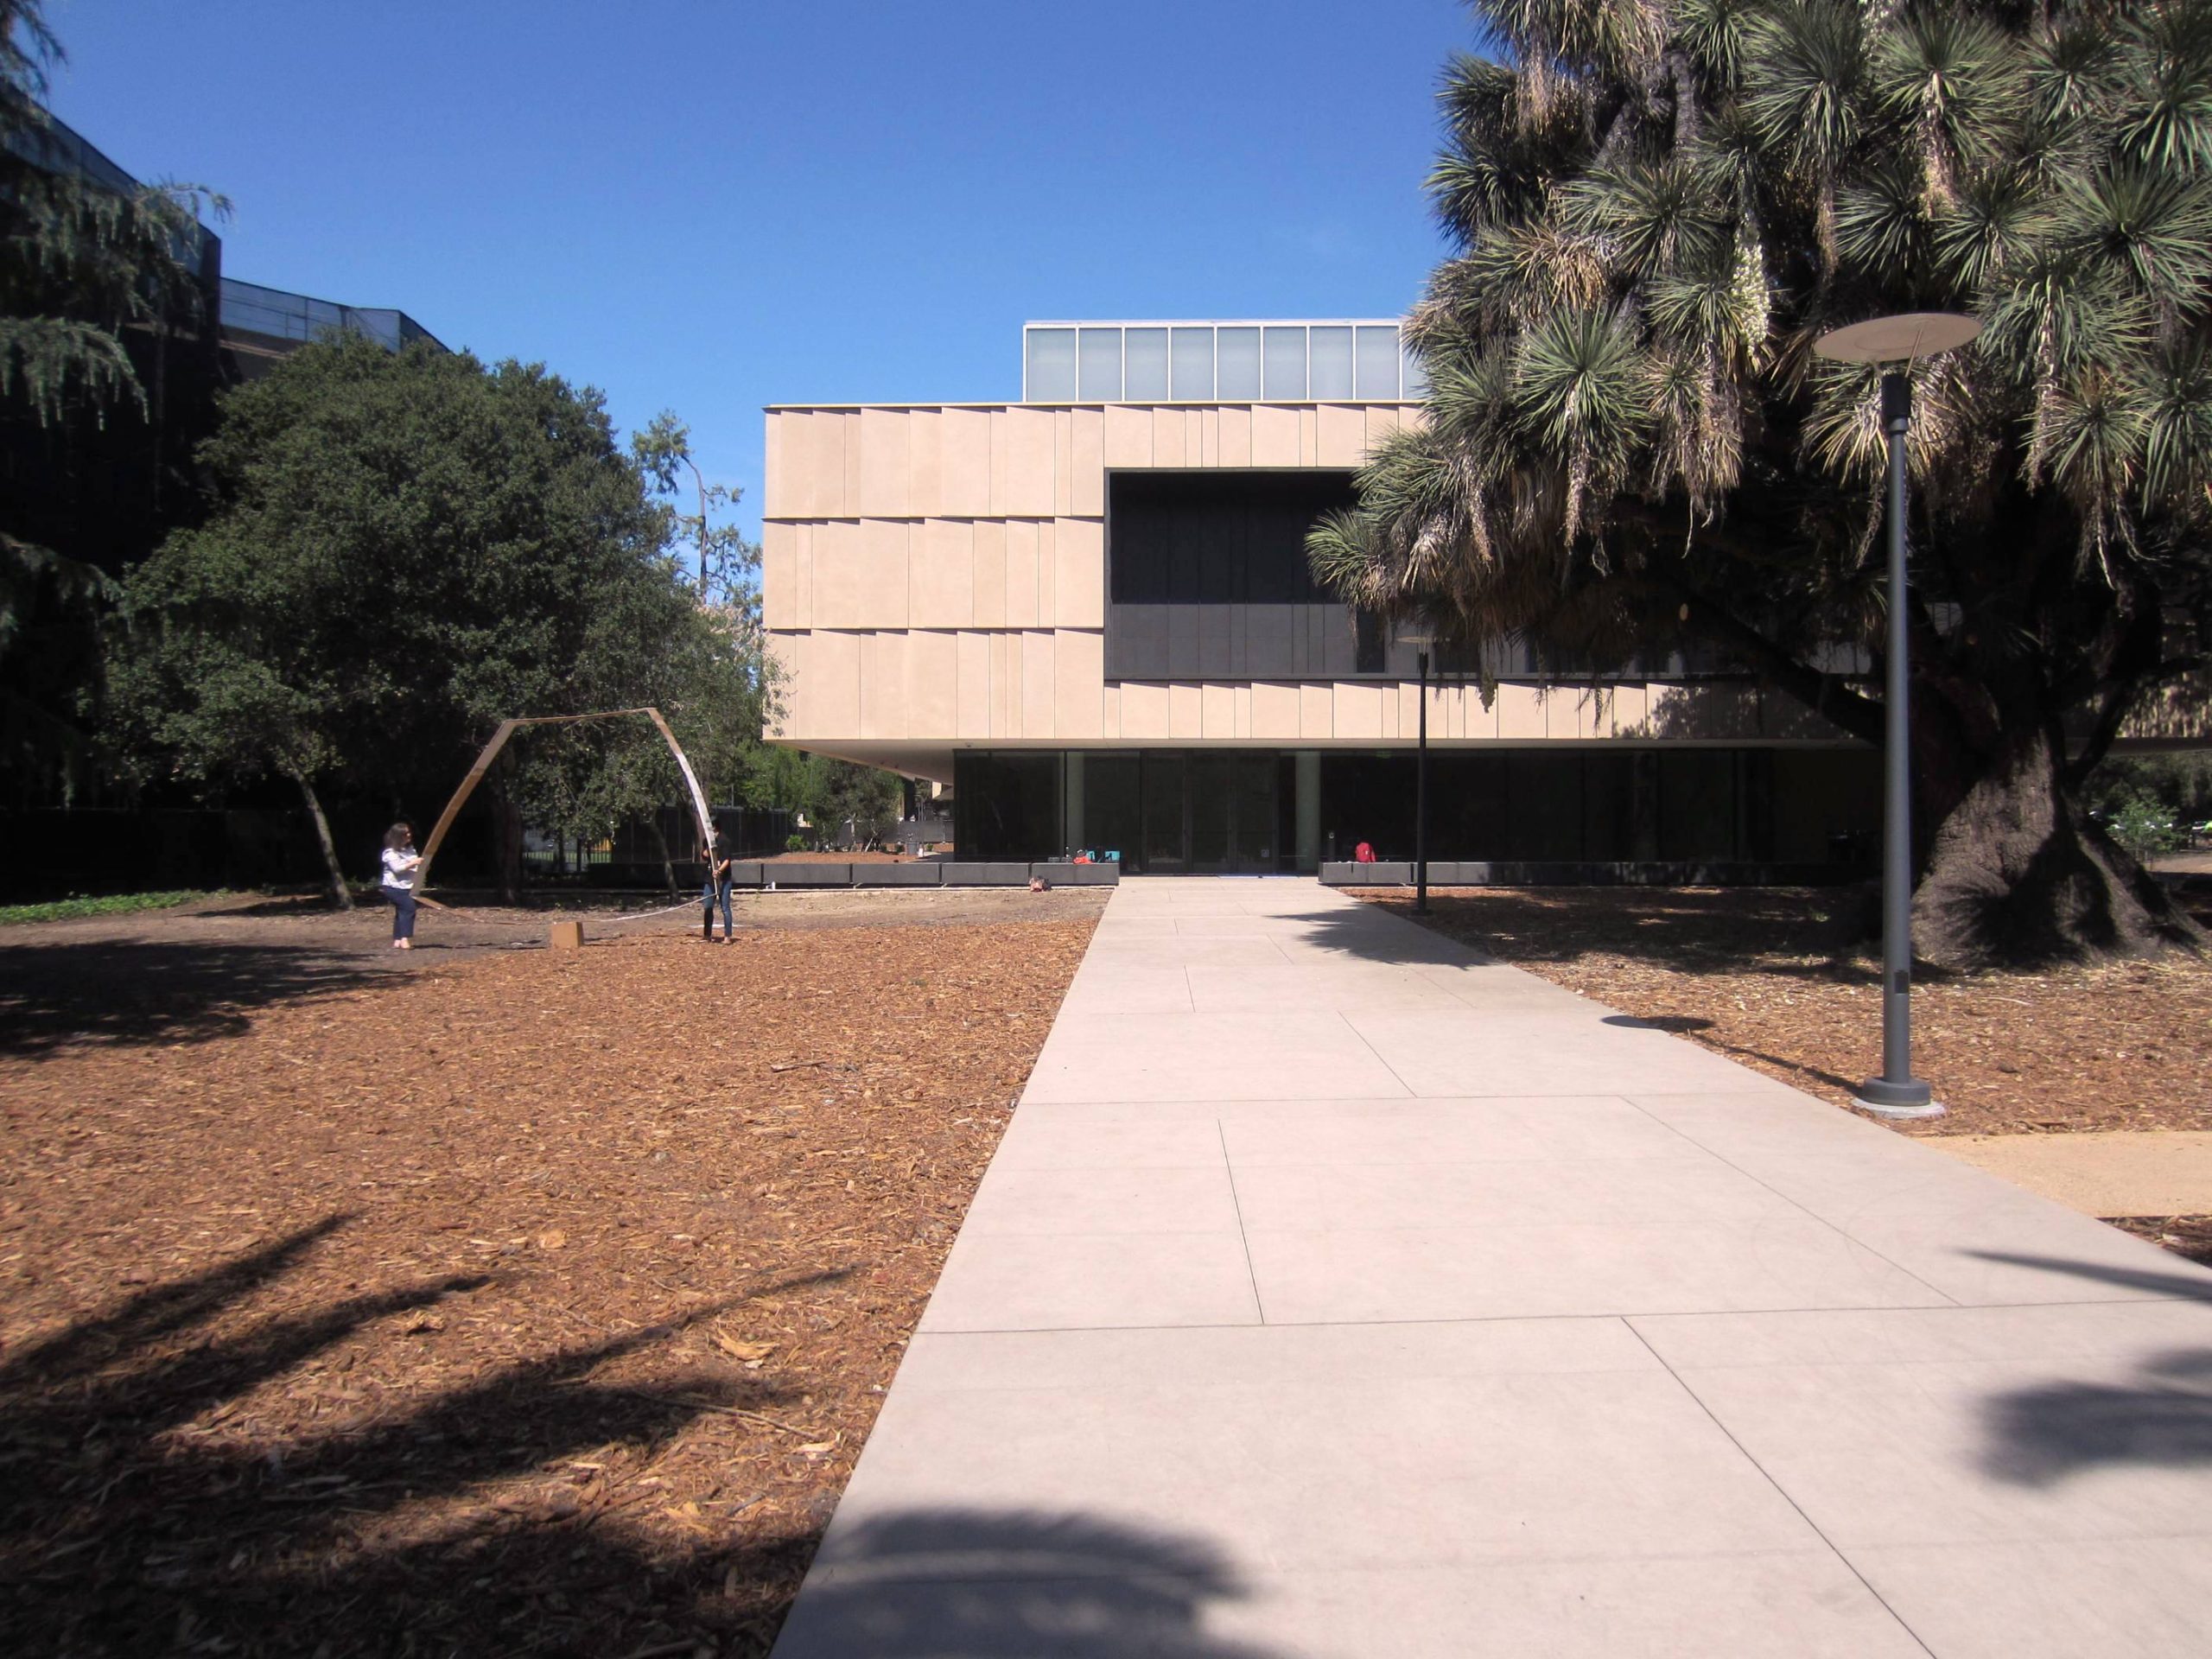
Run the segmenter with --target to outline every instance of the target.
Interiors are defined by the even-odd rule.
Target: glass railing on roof
[[[1032,322],[1024,325],[1023,400],[1029,403],[1391,402],[1417,399],[1427,394],[1427,379],[1417,359],[1403,348],[1396,319],[1353,319],[1321,321]]]
[[[355,308],[227,277],[221,281],[220,318],[223,326],[285,340],[304,341],[346,329],[359,333],[395,352],[418,338],[437,345],[435,337],[401,310],[381,308]]]

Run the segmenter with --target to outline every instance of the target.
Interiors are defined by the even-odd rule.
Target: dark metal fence
[[[140,809],[23,810],[0,813],[0,902],[28,902],[79,894],[193,889],[320,887],[327,879],[314,834],[303,810],[278,809]],[[679,886],[700,881],[703,867],[699,830],[689,808],[667,806],[652,820],[633,819],[594,842],[532,841],[534,855],[524,858],[524,880],[579,887],[660,887],[672,873]],[[437,860],[440,886],[481,886],[495,880],[493,838],[488,814],[467,813],[458,822]],[[378,873],[377,856],[390,817],[384,812],[336,805],[329,815],[343,869],[358,883],[372,883]],[[729,806],[713,809],[718,824],[736,841],[739,856],[757,857],[783,851],[793,824],[788,811]]]

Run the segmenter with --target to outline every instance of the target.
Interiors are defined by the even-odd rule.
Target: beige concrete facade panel
[[[1169,689],[1163,683],[1128,682],[1121,685],[1121,736],[1124,741],[1141,741],[1164,740],[1169,736]]]
[[[1248,406],[1225,406],[1217,410],[1219,433],[1218,465],[1225,467],[1247,468],[1252,465],[1253,410]]]
[[[1315,467],[1319,465],[1318,419],[1316,410],[1311,407],[1301,407],[1299,411],[1300,423],[1300,447],[1298,465],[1301,467]]]
[[[1369,440],[1365,407],[1324,404],[1317,411],[1317,465],[1332,467],[1357,467],[1364,461]]]
[[[1300,688],[1294,683],[1255,681],[1250,688],[1252,701],[1251,734],[1255,741],[1295,742],[1301,735],[1300,722]]]
[[[943,500],[943,413],[938,410],[924,409],[906,411],[909,476],[907,512],[918,518],[944,517]]]
[[[1056,685],[1054,674],[1055,636],[1051,631],[1027,631],[1019,636],[1020,687],[1021,734],[1029,739],[1047,739],[1054,735]]]
[[[1498,687],[1496,702],[1498,715],[1497,737],[1509,741],[1542,740],[1547,734],[1547,712],[1537,690],[1527,685],[1507,684]]]
[[[1053,411],[1053,468],[1052,512],[1057,516],[1065,516],[1072,512],[1074,454],[1072,410],[1059,409]]]
[[[795,724],[801,739],[861,732],[861,636],[856,633],[817,628],[800,636],[796,681]]]
[[[1109,743],[1120,741],[1122,733],[1122,688],[1109,680],[1098,688],[1098,735]],[[1103,637],[1098,643],[1102,655],[1106,645]],[[1103,675],[1106,664],[1102,661],[1098,670]]]
[[[1055,620],[1057,576],[1055,553],[1057,520],[1046,520],[1038,524],[1037,621],[1039,626],[1052,626]]]
[[[861,635],[860,664],[861,737],[870,740],[895,740],[910,736],[907,668],[910,642],[913,636],[901,630],[870,632]]]
[[[1247,683],[1235,683],[1230,687],[1234,701],[1233,717],[1233,735],[1239,742],[1251,740],[1253,708],[1252,687]]]
[[[1018,738],[1021,735],[1020,675],[1020,634],[998,632],[988,636],[989,707],[989,734],[994,737]]]
[[[1333,725],[1334,701],[1331,687],[1325,683],[1301,683],[1299,687],[1300,699],[1300,735],[1304,741],[1332,741],[1336,736]]]
[[[1148,407],[1116,404],[1103,408],[1103,461],[1108,469],[1153,467],[1153,412]]]
[[[1072,741],[1096,741],[1103,736],[1103,644],[1102,632],[1062,629],[1053,633],[1054,716],[1053,736]]]
[[[1196,411],[1198,433],[1198,463],[1202,467],[1211,468],[1219,467],[1219,409],[1208,407]]]
[[[908,641],[905,666],[906,721],[910,734],[930,735],[954,732],[958,727],[958,635],[950,632],[917,630],[906,636]]]
[[[814,628],[849,629],[863,626],[861,595],[864,577],[860,527],[857,521],[837,519],[816,524],[811,527],[807,625]]]
[[[772,412],[766,420],[763,472],[763,503],[784,504],[787,512],[795,499],[791,473],[787,471],[786,460],[797,424],[785,415]]]
[[[799,686],[799,658],[805,634],[788,632],[769,632],[765,635],[764,645],[770,672],[767,718],[764,727],[764,736],[775,740],[788,740],[797,732],[797,697]]]
[[[940,442],[941,508],[946,517],[986,518],[992,515],[992,437],[990,412],[980,409],[947,409],[943,410]]]
[[[1048,409],[1013,406],[992,411],[992,512],[1046,518],[1054,512],[1054,411]]]
[[[1202,688],[1196,683],[1173,683],[1168,687],[1168,735],[1173,739],[1198,741],[1204,737]]]
[[[1067,411],[1071,438],[1072,471],[1067,512],[1074,516],[1103,517],[1105,511],[1104,487],[1104,416],[1101,409],[1080,407]]]
[[[1200,685],[1200,737],[1205,741],[1234,741],[1237,735],[1235,719],[1234,688],[1226,683],[1207,683]]]
[[[1250,466],[1265,468],[1294,467],[1300,465],[1300,411],[1294,408],[1277,405],[1255,405],[1250,410],[1252,440]]]
[[[1351,741],[1376,741],[1382,735],[1381,721],[1382,688],[1376,683],[1337,683],[1333,688],[1334,704],[1333,728],[1337,738]]]
[[[976,619],[974,586],[976,526],[970,520],[930,518],[918,525],[912,557],[909,615],[912,626],[955,629],[974,626]]]
[[[974,522],[973,620],[978,627],[1002,627],[1007,625],[1007,526],[1001,520],[988,519]]]
[[[955,735],[963,741],[988,740],[992,735],[989,662],[992,635],[975,631],[962,631],[957,636],[957,686]]]
[[[762,529],[761,550],[761,600],[764,615],[794,618],[798,608],[797,598],[798,525],[765,520]]]
[[[857,516],[860,512],[860,478],[861,468],[860,442],[860,411],[846,411],[838,416],[840,429],[836,441],[842,463],[842,480],[836,508],[824,510],[840,516]]]
[[[1104,625],[1105,575],[1103,520],[1063,518],[1053,525],[1053,556],[1052,621],[1060,627],[1103,628]]]
[[[1187,455],[1185,440],[1187,427],[1184,410],[1169,407],[1156,407],[1152,411],[1154,427],[1151,465],[1160,467],[1181,467],[1196,462],[1196,455]]]
[[[870,518],[902,518],[912,512],[912,461],[909,441],[912,416],[906,410],[866,409],[860,411],[860,472],[858,484],[858,511]]]
[[[1039,607],[1038,523],[1018,518],[1005,524],[1006,539],[1005,624],[1009,627],[1035,627],[1046,619]]]
[[[899,629],[910,626],[909,598],[912,550],[919,527],[902,519],[867,518],[860,523],[861,567],[863,587],[855,601],[855,610],[863,626],[882,629]]]

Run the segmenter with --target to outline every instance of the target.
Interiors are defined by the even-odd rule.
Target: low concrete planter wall
[[[764,874],[768,883],[779,887],[847,887],[853,884],[853,865],[848,862],[793,861],[764,866]]]
[[[1413,884],[1412,865],[1407,862],[1378,861],[1368,862],[1339,862],[1322,864],[1319,879],[1324,885],[1341,887],[1390,887]],[[1439,867],[1432,862],[1432,873]]]
[[[1609,886],[1694,887],[1838,886],[1866,880],[1872,872],[1859,865],[1762,863],[1731,861],[1430,861],[1428,885],[1485,887]],[[1333,887],[1393,887],[1414,885],[1414,866],[1407,861],[1323,864],[1320,882]]]
[[[957,861],[925,860],[905,863],[791,862],[740,861],[733,865],[733,884],[741,889],[779,888],[866,888],[1026,887],[1034,875],[1055,886],[1117,886],[1120,868],[1117,863],[1077,864],[1064,861]]]
[[[937,887],[944,883],[945,865],[933,861],[916,861],[903,863],[879,864],[855,864],[853,868],[854,885],[861,887]]]
[[[1119,864],[1112,861],[1092,863],[1051,861],[1035,863],[1030,867],[1033,876],[1043,878],[1055,886],[1114,886],[1118,884]]]

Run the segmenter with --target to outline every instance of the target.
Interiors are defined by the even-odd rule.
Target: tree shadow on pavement
[[[0,1055],[38,1056],[73,1043],[135,1045],[205,1041],[243,1032],[250,1009],[403,980],[391,967],[372,967],[329,950],[288,945],[144,941],[99,941],[0,946]]]
[[[2024,1486],[2047,1487],[2094,1468],[2129,1463],[2170,1468],[2212,1462],[2212,1348],[2172,1350],[2139,1362],[2134,1377],[2126,1382],[2053,1382],[1996,1395],[1986,1405],[1987,1442],[1983,1464],[1994,1477]],[[2004,1252],[1970,1251],[1978,1259],[2063,1274],[2177,1300],[2212,1302],[2212,1272],[2158,1272]]]
[[[1989,1403],[1987,1421],[1991,1444],[1986,1460],[1992,1473],[2014,1484],[2044,1488],[2092,1468],[2129,1463],[2168,1468],[2212,1462],[2212,1348],[2172,1351],[2142,1362],[2135,1380],[2125,1383],[2056,1382],[2004,1394]]]
[[[897,1510],[832,1530],[810,1585],[787,1624],[777,1649],[778,1659],[844,1659],[848,1656],[1050,1656],[1052,1659],[1120,1659],[1140,1653],[1159,1659],[1266,1659],[1264,1649],[1208,1636],[1202,1628],[1206,1608],[1249,1593],[1222,1551],[1201,1539],[1145,1529],[1082,1514],[944,1508]]]
[[[1431,893],[1429,916],[1414,917],[1411,893],[1395,891],[1362,901],[1363,907],[1413,922],[1488,960],[1506,964],[1571,963],[1590,956],[1612,957],[1690,974],[1757,975],[1853,984],[1876,982],[1877,969],[1853,954],[1859,933],[1857,891],[1845,888],[1754,888],[1695,889],[1609,887],[1506,889]],[[1366,940],[1356,912],[1332,906],[1313,915],[1325,944],[1340,938],[1344,948],[1373,955],[1397,950],[1406,960],[1433,960],[1417,945]]]

